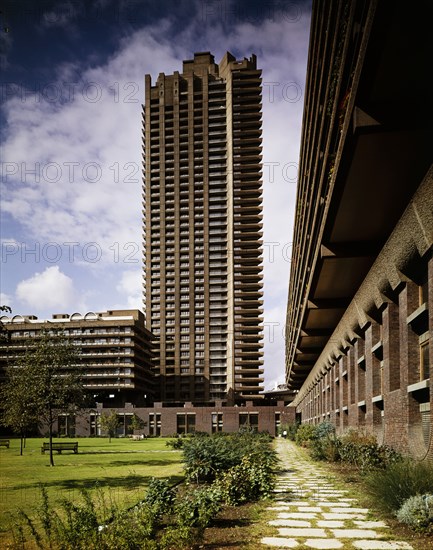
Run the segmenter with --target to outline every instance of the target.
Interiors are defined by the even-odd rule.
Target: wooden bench
[[[54,442],[53,441],[52,446],[53,451],[57,451],[60,455],[62,451],[66,450],[70,450],[74,452],[76,455],[78,452],[78,442]],[[50,447],[49,442],[44,442],[41,448],[41,452],[42,454],[49,450]]]
[[[10,440],[8,439],[0,439],[0,446],[4,446],[8,448],[9,448],[10,444]]]

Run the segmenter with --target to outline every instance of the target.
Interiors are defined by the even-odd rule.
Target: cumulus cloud
[[[129,309],[142,309],[142,271],[137,269],[138,270],[130,270],[123,272],[119,281],[116,287],[117,290],[120,294],[125,296],[125,303]]]
[[[12,304],[12,297],[9,295],[2,292],[0,292],[0,306],[11,306]]]
[[[18,300],[27,306],[38,309],[53,308],[63,308],[68,307],[76,303],[77,298],[72,279],[60,271],[59,266],[52,266],[39,273],[35,273],[32,277],[22,281],[17,285],[16,294]]]

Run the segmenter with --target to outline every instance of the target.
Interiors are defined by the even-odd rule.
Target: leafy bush
[[[149,484],[147,492],[144,501],[154,512],[155,516],[159,517],[172,511],[176,496],[176,490],[169,484],[168,480],[164,479],[152,478]]]
[[[316,426],[311,424],[302,424],[298,429],[296,433],[295,440],[297,444],[301,446],[306,447],[310,446],[312,440],[315,436],[316,432]]]
[[[354,430],[350,430],[339,438],[338,447],[339,455],[342,460],[355,466],[361,470],[367,470],[373,468],[384,468],[402,459],[401,455],[396,451],[390,447],[385,445],[378,445],[374,435],[361,432]]]
[[[24,548],[27,540],[33,540],[36,547],[41,549],[50,548],[66,550],[132,550],[138,548],[145,550],[156,550],[157,546],[153,539],[155,534],[156,518],[150,506],[145,503],[139,505],[130,510],[121,510],[111,504],[108,507],[102,493],[98,493],[98,508],[87,491],[81,490],[81,501],[73,502],[68,499],[63,499],[60,505],[55,508],[49,502],[45,488],[41,488],[41,503],[37,509],[37,517],[39,521],[35,521],[23,511],[19,512],[19,516],[15,531],[15,541],[20,543],[18,547]],[[111,517],[108,523],[102,516]]]
[[[200,531],[204,530],[216,516],[222,508],[221,493],[218,487],[214,485],[197,488],[197,489],[187,492],[178,498],[175,508],[176,524],[182,527],[197,527]]]
[[[186,526],[177,526],[169,526],[164,532],[160,538],[158,548],[162,550],[177,550],[180,548],[188,548],[195,547],[201,539],[201,534],[197,528]]]
[[[158,546],[154,539],[155,534],[158,523],[153,510],[147,503],[142,503],[131,510],[119,510],[114,516],[108,525],[104,526],[99,532],[98,537],[98,543],[94,546],[89,545],[88,543],[79,548],[85,550],[91,549],[98,550],[134,550],[139,548],[142,550],[157,550]],[[72,545],[69,549],[73,550]]]
[[[210,437],[197,436],[184,442],[184,466],[186,474],[188,480],[198,483],[203,482],[211,482],[215,480],[219,472],[226,471],[236,465],[241,463],[243,457],[247,455],[258,461],[266,461],[270,458],[276,465],[276,455],[270,445],[271,440],[270,435],[247,432],[235,434],[214,435]]]
[[[221,493],[221,496],[225,503],[232,505],[238,505],[250,501],[254,501],[263,498],[270,497],[275,485],[274,464],[273,460],[256,460],[250,456],[244,456],[240,464],[235,465],[225,472],[221,474],[216,483]]]
[[[335,434],[335,427],[331,422],[325,421],[315,427],[315,431],[310,441],[310,453],[313,459],[318,460],[336,461],[339,457],[338,448],[338,441]]]
[[[405,501],[397,513],[397,517],[400,522],[407,524],[418,530],[425,531],[433,531],[433,494],[428,494],[418,495],[411,497]]]
[[[369,491],[375,498],[379,506],[387,512],[395,513],[403,504],[406,500],[413,496],[427,493],[431,493],[433,485],[433,465],[423,462],[417,462],[407,459],[390,464],[387,468],[373,470],[365,477],[365,483]]]
[[[178,437],[174,438],[167,441],[166,442],[166,446],[175,449],[181,449],[183,448],[184,438]]]

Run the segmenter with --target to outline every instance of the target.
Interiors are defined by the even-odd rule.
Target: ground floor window
[[[152,436],[160,436],[161,434],[161,414],[159,413],[149,413],[149,435]]]
[[[258,413],[251,412],[248,412],[244,413],[239,413],[239,428],[250,428],[254,431],[258,431]]]
[[[274,424],[275,434],[278,434],[281,424],[281,413],[279,412],[275,412],[275,419]]]
[[[62,414],[58,416],[58,428],[57,432],[59,437],[63,436],[64,437],[75,437],[75,415],[67,414]]]
[[[223,431],[223,413],[212,413],[212,433],[221,432]]]
[[[90,414],[89,423],[89,432],[90,436],[97,436],[101,435],[101,433],[99,421],[99,415],[96,413],[92,413]]]
[[[191,434],[195,432],[195,428],[196,420],[195,413],[177,413],[177,435],[187,434]]]

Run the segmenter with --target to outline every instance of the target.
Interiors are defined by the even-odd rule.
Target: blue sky
[[[141,307],[141,106],[144,94],[144,75],[181,70],[182,60],[191,58],[196,51],[212,51],[218,63],[227,50],[241,58],[255,53],[263,73],[263,143],[265,323],[265,386],[270,387],[284,380],[284,325],[290,265],[292,232],[308,44],[310,2],[231,0],[39,0],[10,0],[3,3],[0,43],[0,235],[1,239],[0,304],[9,304],[15,314],[33,314],[45,319],[53,313],[99,311],[109,308]]]

